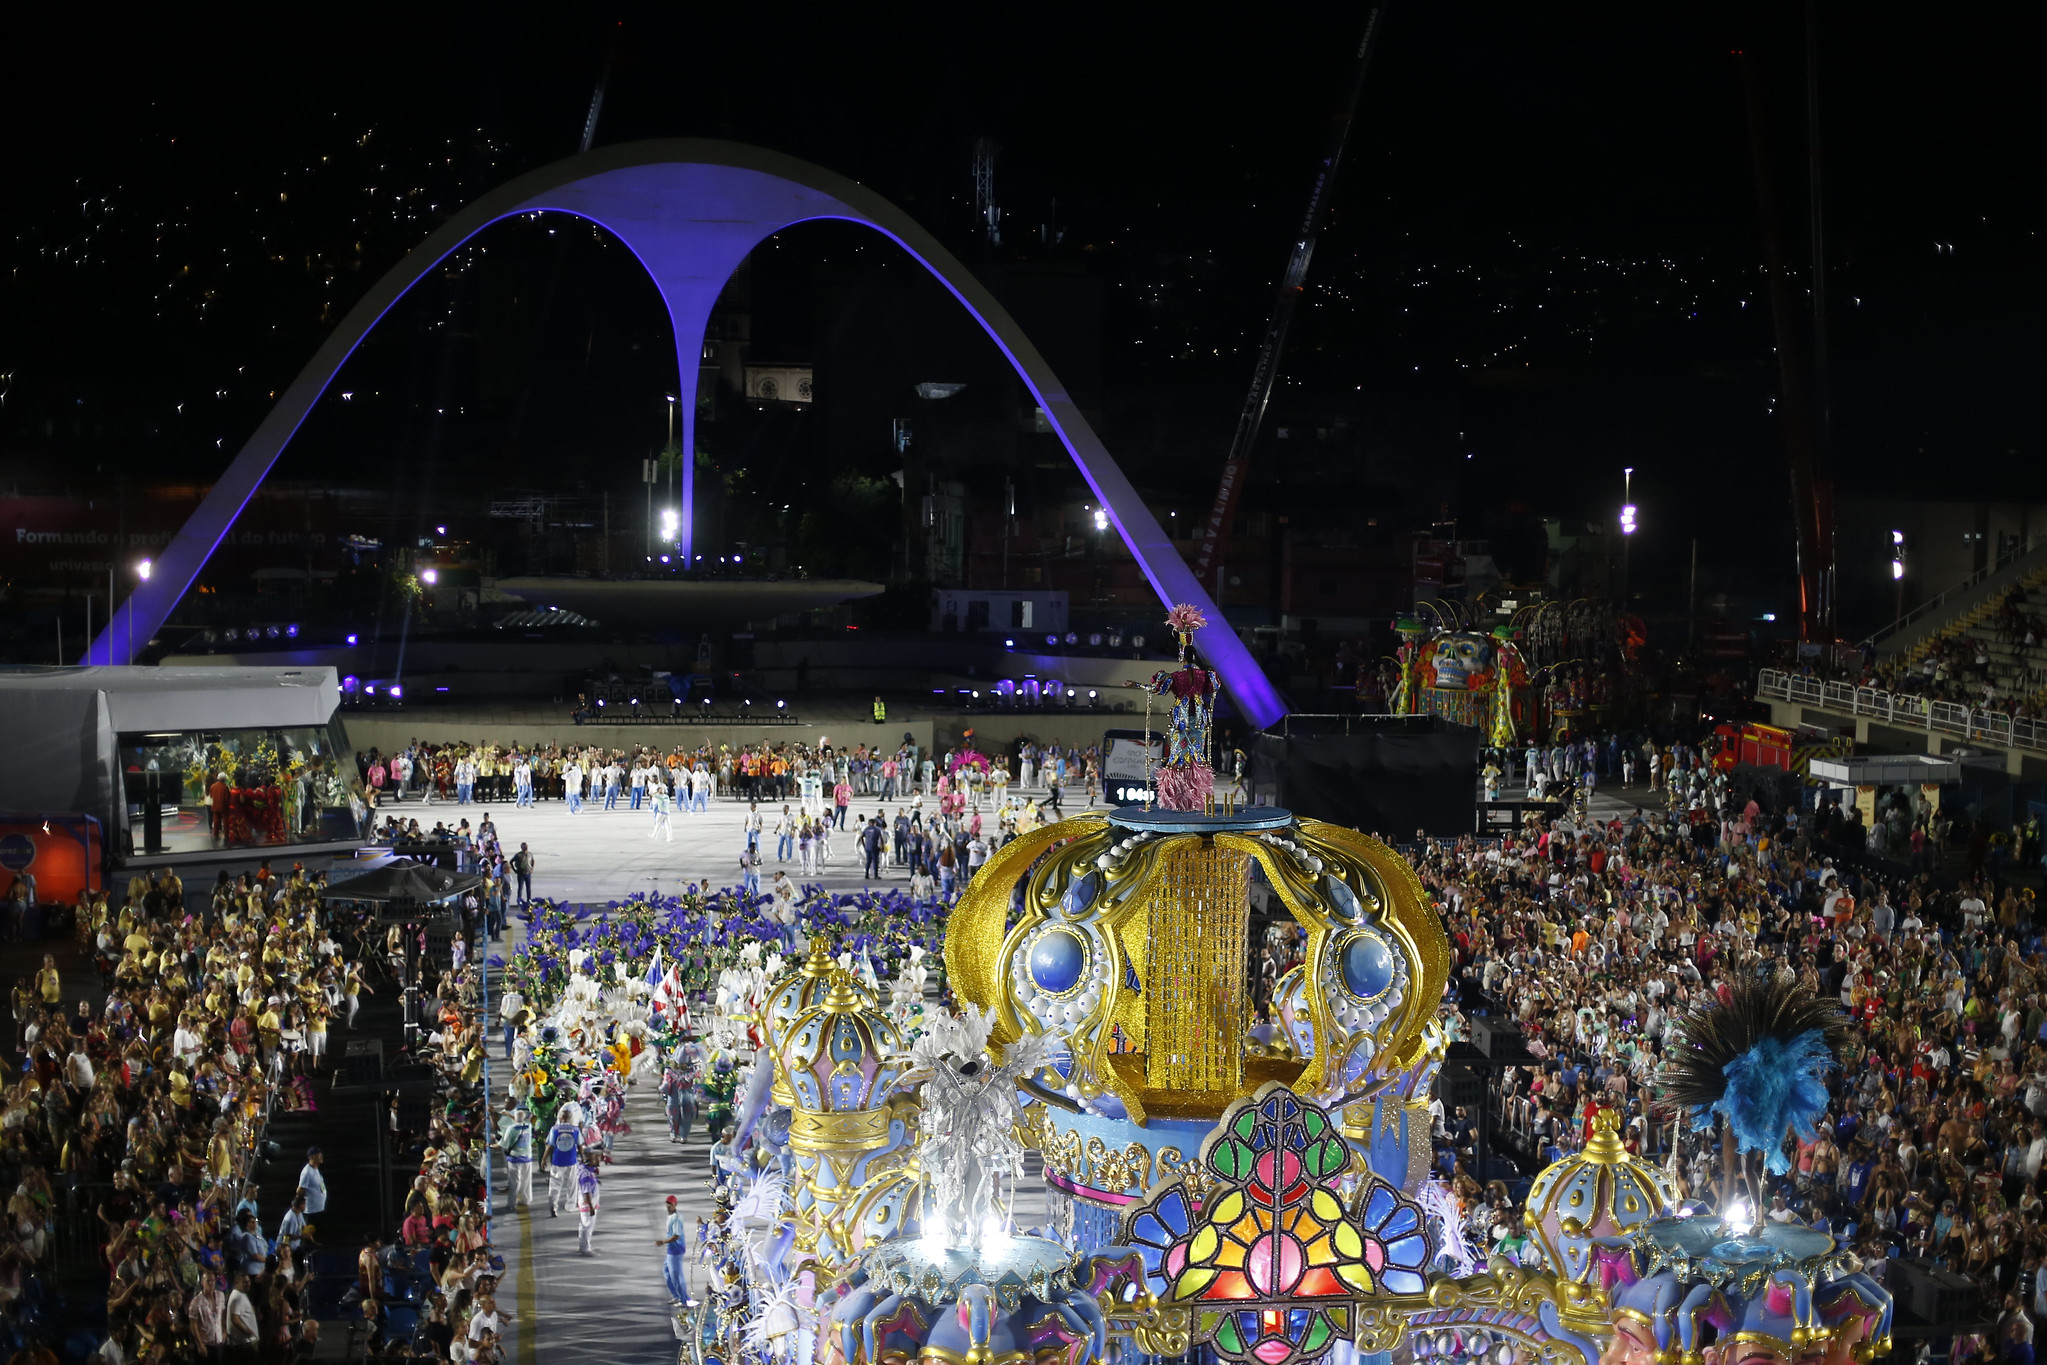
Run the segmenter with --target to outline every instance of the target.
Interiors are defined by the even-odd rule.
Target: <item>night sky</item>
[[[6,88],[12,187],[0,204],[0,482],[42,492],[125,477],[205,479],[237,446],[357,294],[456,206],[510,175],[574,152],[597,75],[611,65],[598,142],[676,135],[720,136],[788,151],[877,186],[974,264],[995,258],[972,224],[971,145],[994,137],[1009,258],[1065,262],[1101,281],[1100,426],[1150,496],[1207,502],[1322,136],[1369,7],[1272,7],[886,7],[522,6],[280,8],[214,27],[187,12],[132,18],[57,6],[12,21],[17,81]],[[1785,245],[1803,307],[1809,260],[1802,7],[1410,3],[1392,6],[1269,427],[1344,417],[1359,437],[1316,477],[1412,484],[1540,571],[1537,517],[1610,517],[1627,464],[1645,517],[1637,573],[1671,582],[1693,535],[1723,586],[1789,593],[1789,519],[1752,163],[1735,49],[1762,60]],[[1819,11],[1835,426],[1830,470],[1843,496],[2044,497],[2039,410],[2043,130],[2035,27],[2011,6],[1886,12],[1829,2]],[[600,238],[507,224],[402,305],[343,377],[351,392],[392,396],[386,406],[322,404],[279,476],[374,478],[383,464],[432,462],[443,479],[588,477],[632,487],[676,377],[654,291]],[[756,349],[820,350],[819,297],[886,266],[829,230],[798,229],[756,268]],[[787,492],[804,463],[758,432],[726,455]],[[879,474],[891,458],[878,437],[841,458]],[[1271,500],[1307,475],[1274,449]]]

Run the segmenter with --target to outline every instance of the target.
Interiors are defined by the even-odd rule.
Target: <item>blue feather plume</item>
[[[1792,1169],[1783,1144],[1787,1131],[1809,1141],[1816,1136],[1816,1121],[1825,1113],[1829,1099],[1823,1077],[1835,1063],[1823,1029],[1813,1028],[1786,1039],[1767,1035],[1723,1066],[1727,1089],[1717,1102],[1694,1112],[1695,1126],[1710,1126],[1713,1114],[1725,1115],[1741,1150],[1764,1153],[1769,1172],[1784,1175]]]

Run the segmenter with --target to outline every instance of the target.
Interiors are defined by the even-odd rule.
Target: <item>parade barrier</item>
[[[1755,693],[1757,700],[1778,700],[1878,720],[1888,725],[1927,730],[1964,740],[2047,753],[2047,721],[2015,716],[2001,710],[1972,708],[1959,704],[1766,669],[1759,672]]]
[[[1280,729],[1254,736],[1251,753],[1252,785],[1258,799],[1316,819],[1405,839],[1418,829],[1435,836],[1468,833],[1474,825],[1480,731],[1427,717],[1290,716]]]

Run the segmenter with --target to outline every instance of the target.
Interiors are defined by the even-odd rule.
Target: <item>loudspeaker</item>
[[[1523,1031],[1517,1024],[1499,1016],[1476,1016],[1471,1019],[1472,1040],[1475,1046],[1489,1058],[1495,1061],[1529,1056]]]
[[[1439,1071],[1436,1086],[1437,1095],[1443,1104],[1447,1116],[1453,1115],[1458,1107],[1464,1107],[1469,1115],[1476,1116],[1486,1100],[1486,1079],[1484,1074],[1456,1064],[1447,1064]]]
[[[1893,1272],[1887,1279],[1900,1282],[1887,1285],[1913,1316],[1930,1325],[1955,1324],[1974,1320],[1980,1316],[1978,1290],[1970,1278],[1945,1271],[1920,1258],[1899,1258],[1888,1263]]]

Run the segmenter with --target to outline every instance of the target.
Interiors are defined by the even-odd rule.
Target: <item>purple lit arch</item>
[[[495,190],[450,219],[368,291],[289,387],[133,593],[131,611],[117,611],[84,660],[126,658],[162,626],[316,403],[368,332],[413,285],[484,228],[506,217],[546,210],[575,215],[599,224],[633,251],[660,290],[672,322],[685,389],[681,410],[681,449],[694,450],[695,408],[687,396],[712,308],[729,278],[756,244],[792,224],[834,218],[868,226],[900,245],[956,297],[1015,367],[1164,604],[1192,602],[1213,622],[1197,638],[1248,720],[1261,727],[1280,719],[1285,708],[1254,659],[1229,627],[1037,350],[980,281],[902,211],[859,184],[806,162],[761,149],[709,140],[656,140],[606,148],[540,168]],[[693,522],[693,461],[682,465],[681,550],[689,555]]]

